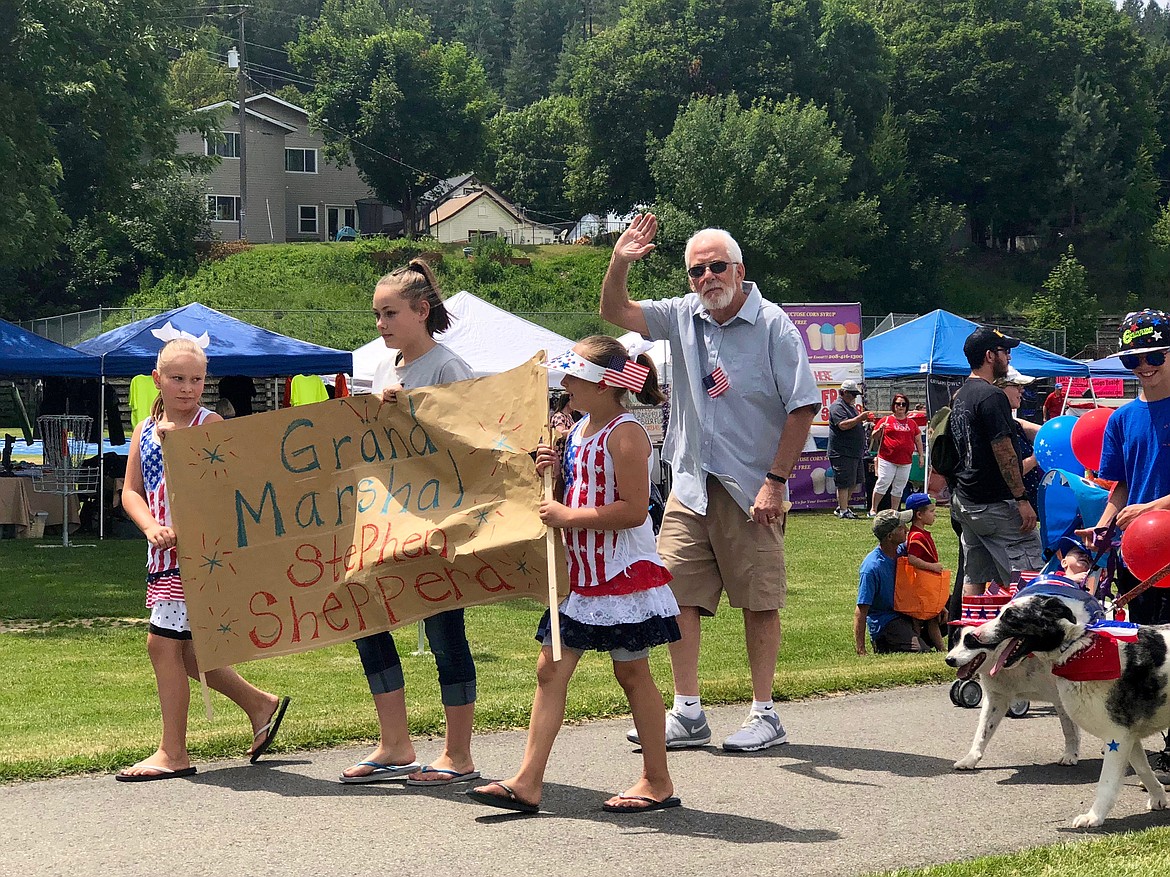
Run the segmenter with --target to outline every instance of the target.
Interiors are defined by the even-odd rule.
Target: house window
[[[310,148],[285,148],[286,172],[317,174],[317,150]]]
[[[224,131],[220,133],[224,139],[213,144],[213,143],[205,139],[205,154],[209,156],[214,155],[224,158],[239,158],[239,134],[235,132]]]
[[[494,231],[487,231],[469,230],[468,235],[468,242],[474,242],[480,240],[486,240],[498,237],[498,233]]]
[[[299,233],[316,235],[318,232],[318,211],[316,205],[299,205]]]
[[[207,205],[209,214],[214,221],[239,221],[239,206],[240,198],[236,196],[207,195]]]

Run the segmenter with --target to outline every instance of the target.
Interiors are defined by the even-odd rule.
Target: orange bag
[[[951,594],[951,575],[949,570],[937,573],[917,569],[910,565],[906,557],[898,557],[897,562],[893,607],[896,612],[921,620],[927,620],[938,615],[947,604]]]

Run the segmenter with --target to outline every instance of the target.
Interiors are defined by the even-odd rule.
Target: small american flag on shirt
[[[702,379],[703,385],[706,390],[708,395],[712,398],[716,398],[728,389],[730,385],[726,375],[720,366],[716,366],[713,372]]]
[[[610,360],[606,369],[605,379],[610,384],[623,387],[635,392],[639,392],[644,388],[646,379],[650,371],[648,367],[626,357],[620,356],[613,356]]]

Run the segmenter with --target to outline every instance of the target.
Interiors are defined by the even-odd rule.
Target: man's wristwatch
[[[788,479],[786,477],[778,475],[770,471],[767,471],[765,476],[767,480],[778,482],[782,484],[786,484]]]
[[[1029,498],[1027,494],[1025,494],[1012,498],[1018,502],[1022,502],[1029,501]]]

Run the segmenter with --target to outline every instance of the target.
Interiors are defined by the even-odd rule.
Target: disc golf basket
[[[34,488],[37,492],[55,494],[62,496],[62,545],[69,548],[69,497],[98,492],[100,472],[97,467],[81,465],[87,456],[87,441],[93,421],[92,417],[77,415],[43,415],[38,418],[38,427],[42,439],[43,463],[39,473],[33,476]]]

